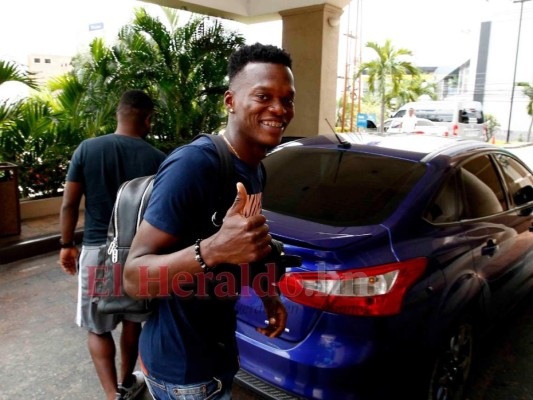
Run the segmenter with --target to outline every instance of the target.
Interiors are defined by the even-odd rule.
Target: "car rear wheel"
[[[464,322],[457,325],[448,335],[434,363],[430,381],[429,393],[428,400],[461,400],[464,386],[469,374],[472,362],[473,348],[473,328],[470,323]]]

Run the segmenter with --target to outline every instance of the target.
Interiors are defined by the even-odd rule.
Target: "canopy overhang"
[[[187,1],[175,0],[142,0],[144,1],[172,8],[233,20],[247,24],[277,20],[281,19],[280,12],[289,10],[318,5],[329,4],[342,9],[350,3],[350,0],[243,0],[191,0]]]

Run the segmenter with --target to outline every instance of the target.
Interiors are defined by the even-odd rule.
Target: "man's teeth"
[[[267,122],[263,122],[263,124],[271,127],[278,128],[280,128],[284,125],[281,123],[275,122],[271,122],[265,121]]]

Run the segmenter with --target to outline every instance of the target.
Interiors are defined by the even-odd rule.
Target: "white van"
[[[409,102],[402,106],[393,116],[393,118],[400,118],[404,116],[409,108],[414,108],[416,117],[429,119],[437,124],[446,126],[450,135],[483,141],[487,141],[487,135],[482,106],[481,102],[473,101],[422,101],[418,102]]]

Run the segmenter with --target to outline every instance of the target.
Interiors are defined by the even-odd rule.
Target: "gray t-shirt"
[[[165,157],[164,153],[158,150],[142,139],[116,134],[110,134],[83,141],[73,154],[67,175],[67,181],[82,183],[85,197],[85,216],[83,245],[100,245],[105,243],[110,218],[118,189],[122,183],[137,177],[155,174]]]

